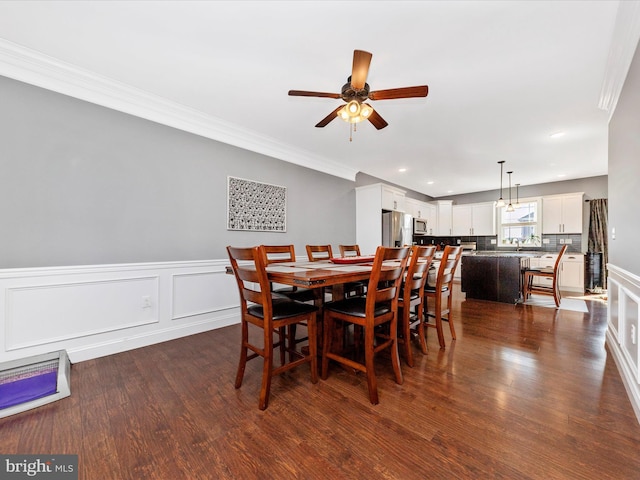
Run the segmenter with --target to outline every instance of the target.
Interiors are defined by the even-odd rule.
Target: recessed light
[[[434,181],[428,181],[427,184],[430,185],[434,184]]]
[[[401,172],[405,172],[408,170],[405,168],[399,168],[399,170],[397,171]]]
[[[561,178],[566,176],[566,174],[558,174],[557,177]]]
[[[558,132],[557,132],[550,135],[550,138],[557,138],[561,137],[565,135],[565,132],[560,132],[562,131]]]

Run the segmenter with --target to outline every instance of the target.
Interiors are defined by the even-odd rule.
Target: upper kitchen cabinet
[[[379,186],[381,193],[382,205],[382,209],[386,210],[401,211],[405,212],[405,191],[397,189],[393,187],[387,185],[381,184],[374,184]]]
[[[452,208],[452,229],[453,235],[468,236],[491,236],[496,234],[495,223],[495,206],[493,202],[487,202],[486,203],[455,205]]]
[[[577,193],[549,196],[542,197],[542,234],[557,234],[572,233],[579,234],[583,233],[583,192]]]
[[[435,211],[435,208],[427,203],[416,199],[410,198],[405,198],[404,202],[405,208],[405,212],[412,216],[413,218],[428,219],[431,211]]]
[[[444,236],[448,236],[452,235],[453,220],[452,216],[453,206],[453,202],[450,200],[442,200],[431,203],[436,207],[436,230],[433,235]]]

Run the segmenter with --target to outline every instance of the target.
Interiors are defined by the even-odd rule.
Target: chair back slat
[[[361,256],[361,254],[359,245],[355,244],[356,245],[339,245],[340,253],[341,257],[356,256]]]
[[[436,246],[422,246],[416,245],[412,247],[411,256],[407,268],[407,272],[404,287],[405,295],[411,295],[411,291],[418,290],[421,292],[426,282],[428,276],[428,272],[436,252]]]
[[[272,314],[272,306],[270,288],[270,283],[267,276],[265,261],[266,257],[263,247],[256,247],[240,248],[228,246],[227,249],[231,264],[237,283],[240,296],[241,306],[242,311],[246,313],[249,306],[248,303],[257,304],[262,305],[265,320],[270,321]],[[237,261],[251,261],[253,268],[241,269]]]
[[[261,245],[264,257],[264,263],[267,265],[275,263],[290,262],[294,262],[296,258],[294,245]]]
[[[436,282],[436,290],[439,291],[443,288],[447,287],[451,288],[454,278],[455,270],[460,259],[462,251],[462,247],[456,246],[446,246],[444,250],[440,265]]]
[[[313,262],[321,260],[327,260],[333,257],[332,249],[331,245],[306,245],[306,249],[309,261]]]

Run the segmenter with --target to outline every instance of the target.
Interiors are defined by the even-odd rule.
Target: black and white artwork
[[[286,232],[286,187],[268,184],[229,176],[227,194],[228,199],[227,218],[227,230],[254,231]]]

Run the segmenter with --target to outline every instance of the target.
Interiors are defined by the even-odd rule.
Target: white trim
[[[0,38],[0,75],[15,79],[33,85],[178,129],[281,160],[349,180],[354,182],[357,171],[308,151],[295,148],[268,137],[213,117],[202,112],[83,69]]]
[[[599,108],[608,112],[610,121],[614,112],[640,38],[640,1],[620,1],[617,14],[609,53],[598,106]]]

